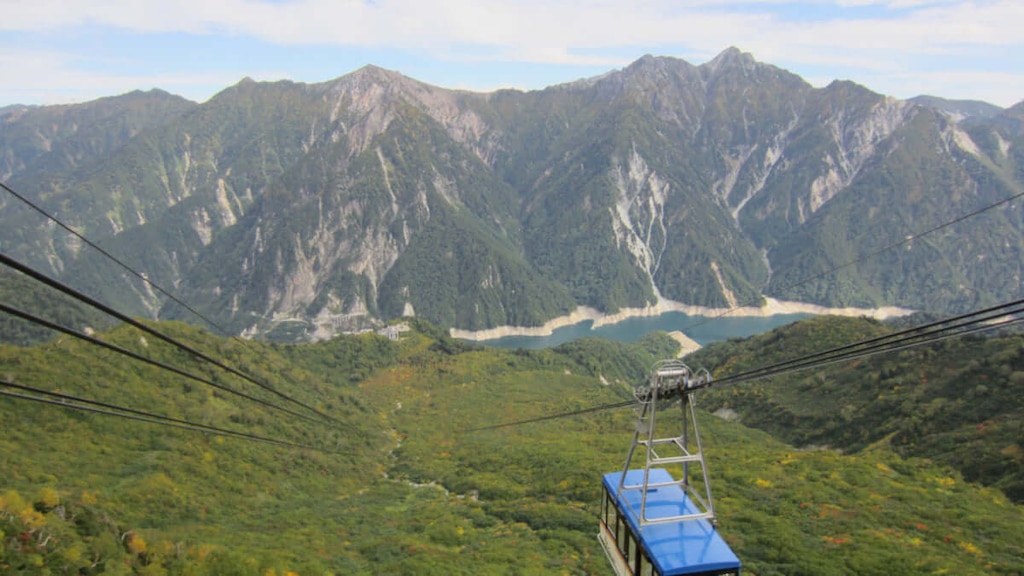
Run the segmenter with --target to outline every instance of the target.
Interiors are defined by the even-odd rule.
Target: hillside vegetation
[[[994,337],[968,336],[934,344],[756,382],[714,389],[704,396],[702,407],[712,411],[725,408],[735,411],[743,424],[764,430],[797,446],[826,446],[854,454],[881,443],[904,457],[925,457],[956,469],[967,479],[1000,489],[1017,503],[1024,502],[1024,334],[1017,332]],[[715,375],[719,377],[797,357],[804,354],[892,332],[892,328],[870,320],[827,317],[808,320],[748,339],[712,344],[689,359],[697,364],[717,367]]]
[[[964,311],[1015,298],[1023,287],[1024,220],[1018,198],[1024,194],[1024,135],[1018,107],[960,116],[965,103],[897,100],[844,80],[816,88],[800,77],[731,47],[699,67],[677,58],[646,56],[627,66],[590,79],[528,92],[506,90],[486,94],[444,89],[372,66],[317,84],[244,80],[198,105],[162,92],[135,93],[74,105],[19,108],[0,116],[0,179],[70,227],[195,307],[231,334],[276,340],[313,341],[415,315],[438,325],[474,330],[506,326],[539,326],[585,305],[605,313],[654,304],[659,298],[713,308],[761,304],[764,296],[836,307],[900,307],[941,312]],[[0,195],[0,243],[5,253],[135,316],[192,322],[193,316],[6,192]]]
[[[596,538],[600,474],[621,467],[635,416],[627,409],[472,432],[476,428],[622,401],[654,360],[675,351],[675,344],[662,334],[633,345],[588,340],[547,351],[493,350],[458,342],[419,322],[396,343],[371,335],[339,338],[312,345],[281,345],[220,339],[180,323],[161,323],[157,326],[339,419],[342,424],[318,425],[93,349],[64,336],[33,348],[0,347],[0,375],[7,380],[318,447],[324,451],[267,445],[0,398],[0,574],[610,574]],[[701,420],[723,534],[744,562],[746,574],[1019,574],[1024,568],[1023,512],[998,491],[969,483],[949,467],[916,458],[905,459],[881,443],[852,456],[833,451],[801,451],[736,423],[706,415]],[[105,339],[239,388],[244,385],[123,326],[100,334]]]
[[[64,326],[99,328],[109,327],[114,324],[109,318],[64,294],[46,289],[42,289],[36,281],[4,267],[0,272],[0,303],[36,315],[43,315],[43,310],[47,319]],[[7,314],[0,314],[0,341],[9,344],[24,346],[43,342],[52,338],[54,332],[46,328],[23,320]]]

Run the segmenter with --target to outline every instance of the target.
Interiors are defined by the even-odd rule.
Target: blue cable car
[[[604,474],[602,507],[598,537],[617,576],[740,575],[741,562],[717,532],[709,477],[697,428],[692,395],[695,390],[710,386],[711,379],[706,370],[696,376],[680,361],[661,362],[655,367],[649,383],[636,389],[634,393],[639,404],[639,420],[623,471]],[[657,403],[681,397],[682,413],[682,434],[658,439],[655,433]],[[645,458],[643,468],[629,469],[639,449]],[[700,476],[691,480],[691,468],[700,468]],[[669,467],[681,470],[678,479],[669,471]]]

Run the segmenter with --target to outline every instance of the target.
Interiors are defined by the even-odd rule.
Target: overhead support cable
[[[803,278],[778,288],[778,292],[785,292],[808,283],[831,275],[841,270],[875,257],[885,252],[899,247],[918,239],[1018,199],[1024,197],[1024,191],[1011,196],[940,224],[922,232],[905,236],[903,240],[889,244],[875,251],[846,262],[823,272]],[[724,311],[715,315],[692,323],[679,329],[684,333],[688,330],[728,315],[743,307],[739,305],[735,305]],[[750,301],[744,306],[754,306],[759,301]]]
[[[927,341],[933,336],[948,332],[957,335],[956,329],[978,326],[982,329],[990,329],[1001,326],[1001,324],[986,324],[1012,315],[1024,313],[1024,298],[1014,301],[904,330],[815,353],[767,366],[719,378],[715,384],[737,383],[779,374],[797,368],[802,369],[863,356],[865,352],[880,351],[888,351],[889,347],[919,339]]]
[[[635,404],[634,400],[620,402],[584,409],[524,420],[493,425],[469,429],[462,431],[465,433],[497,429],[502,428],[569,417],[584,414],[627,407]]]
[[[0,379],[0,385],[49,397],[49,398],[0,390],[0,395],[12,398],[63,407],[69,409],[102,414],[205,433],[267,443],[285,447],[305,449],[336,455],[352,455],[352,453],[330,451],[310,445],[300,444],[278,439],[201,424],[181,419],[156,414],[121,406],[27,386]]]
[[[1024,299],[1021,299],[939,321],[933,322],[892,334],[868,339],[851,344],[807,355],[768,366],[728,376],[715,380],[714,385],[736,384],[825,366],[884,353],[904,350],[948,339],[1017,325],[1024,324]],[[587,413],[622,408],[634,405],[634,401],[627,401],[524,420],[465,430],[466,433],[495,429],[571,417]]]
[[[1019,300],[960,316],[919,326],[908,330],[847,345],[717,380],[715,384],[735,383],[764,378],[789,372],[809,369],[834,363],[891,351],[901,350],[954,337],[1024,323],[1024,318],[1008,319],[1001,322],[984,324],[1024,310],[1009,310],[1024,301]],[[1023,197],[1023,191],[918,233],[912,234],[899,241],[818,274],[800,280],[785,286],[779,290],[785,291],[821,278],[948,227]],[[631,405],[632,401],[518,421],[466,430],[467,433],[575,416],[579,414],[619,408]],[[684,332],[689,329],[728,315],[738,309],[738,304],[715,316],[698,321],[681,328]],[[979,316],[983,318],[928,332],[920,332],[937,326]],[[915,331],[918,335],[907,336]]]
[[[137,271],[112,254],[66,224],[24,196],[20,194],[4,183],[0,181],[0,187],[35,211],[54,223],[125,270],[188,311],[203,321],[226,337],[233,336],[230,332],[192,307],[158,284],[151,280],[144,274]]]
[[[237,390],[225,385],[217,383],[173,366],[147,357],[122,347],[107,342],[86,334],[52,322],[29,313],[0,303],[0,311],[73,337],[173,373],[215,388],[305,420],[319,424],[326,425],[323,421]]]
[[[309,410],[327,420],[340,424],[345,423],[301,401],[279,391],[271,385],[261,382],[253,377],[161,332],[142,323],[94,299],[15,260],[4,254],[0,253],[0,263],[24,274],[94,308],[102,311],[130,325],[202,360],[212,364],[284,399]]]
[[[752,379],[760,379],[783,375],[808,369],[822,367],[840,362],[854,360],[883,353],[896,352],[927,344],[931,344],[951,338],[966,336],[972,334],[1013,326],[1024,323],[1024,317],[1020,318],[1007,318],[998,322],[994,321],[990,323],[974,324],[962,330],[949,332],[945,331],[937,331],[925,340],[907,343],[878,350],[870,349],[849,354],[842,357],[831,358],[809,366],[799,366],[762,376],[757,376]]]
[[[778,376],[800,371],[824,367],[835,363],[854,360],[883,353],[900,351],[952,338],[1016,325],[1024,322],[1024,318],[1010,318],[1005,315],[999,315],[1004,320],[981,323],[970,322],[953,328],[964,328],[957,330],[939,329],[923,335],[924,339],[917,336],[908,337],[880,347],[872,347],[853,351],[843,354],[804,364],[798,364],[780,369],[776,371],[752,375],[739,379],[726,377],[716,383],[721,384],[735,384]],[[1019,312],[1024,313],[1024,308]]]
[[[787,291],[793,288],[818,279],[877,256],[892,249],[902,246],[922,237],[933,233],[983,213],[1019,198],[1024,197],[1024,191],[1003,199],[961,216],[940,224],[922,232],[908,235],[903,240],[889,244],[873,252],[859,257],[821,273],[800,280],[781,288],[780,291]]]

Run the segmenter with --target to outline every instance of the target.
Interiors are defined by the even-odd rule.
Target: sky
[[[601,74],[625,66],[644,55],[673,56],[700,65],[732,45],[758,60],[784,68],[821,87],[836,79],[851,80],[881,93],[905,99],[922,93],[954,99],[980,99],[1006,108],[1024,100],[1024,0],[242,0],[0,0],[0,104],[59,104],[85,101],[141,89],[159,88],[201,103],[245,77],[261,80],[328,81],[371,63],[437,86],[478,91],[512,88],[530,90]]]

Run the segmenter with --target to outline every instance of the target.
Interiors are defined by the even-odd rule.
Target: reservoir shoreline
[[[569,314],[553,319],[538,327],[503,326],[490,329],[473,331],[454,328],[450,329],[450,335],[455,338],[472,341],[486,341],[515,336],[550,336],[557,329],[590,321],[593,329],[619,323],[632,318],[652,317],[671,312],[678,312],[692,316],[715,317],[721,316],[738,317],[768,317],[787,314],[833,315],[853,317],[870,317],[878,320],[909,315],[915,311],[892,306],[871,309],[851,307],[832,308],[806,303],[783,301],[765,297],[766,305],[761,307],[715,308],[689,305],[664,299],[651,306],[640,308],[627,308],[613,314],[605,314],[593,308],[581,306]]]

